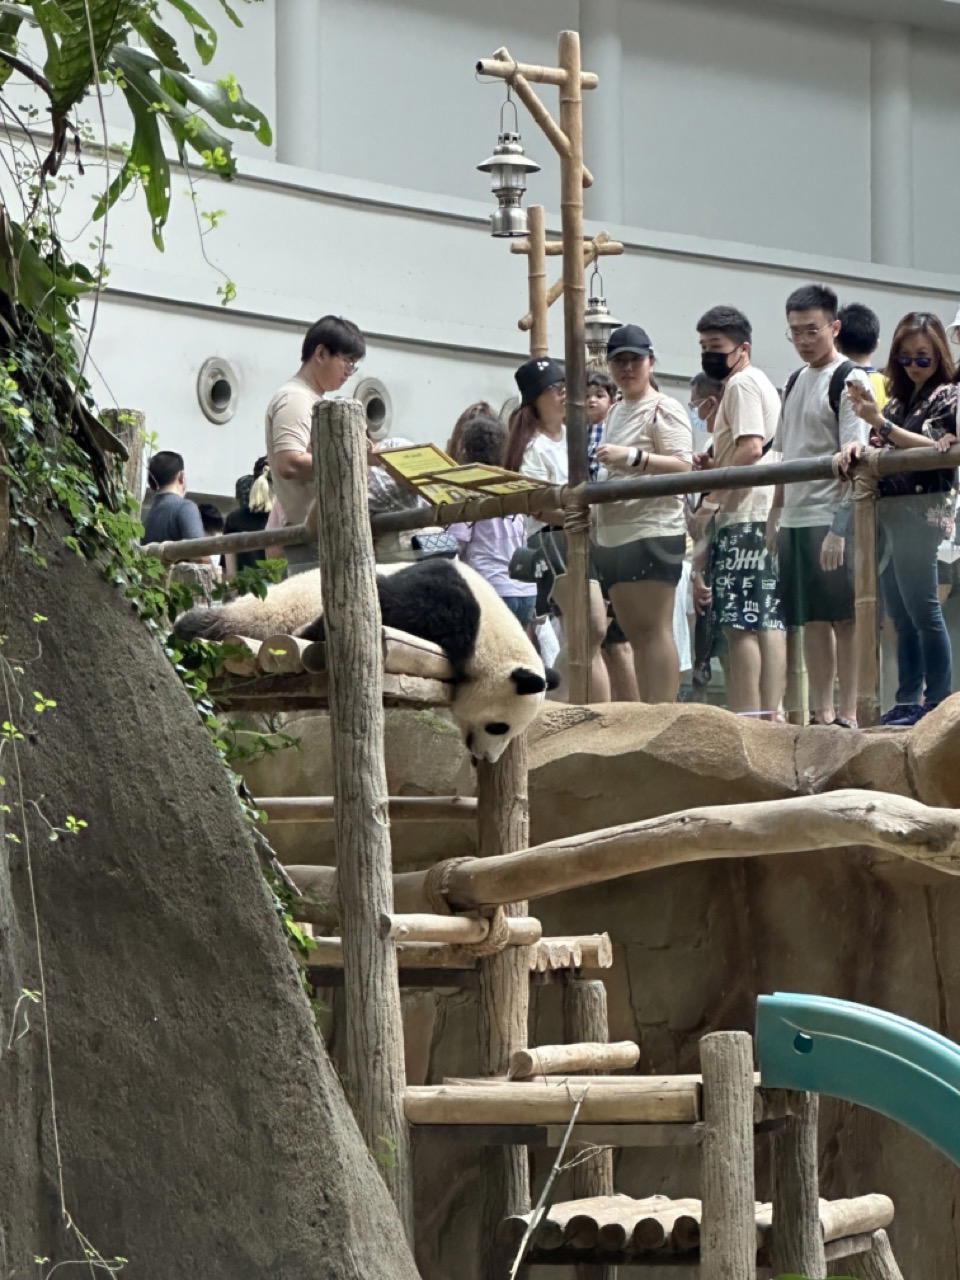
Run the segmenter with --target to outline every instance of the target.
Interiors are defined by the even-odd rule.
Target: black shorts
[[[542,551],[547,567],[547,572],[540,575],[537,580],[536,608],[537,616],[543,616],[551,611],[552,594],[556,578],[566,574],[566,537],[563,529],[545,526],[527,539],[529,546],[538,548]],[[597,580],[597,573],[593,559],[593,550],[591,546],[588,567],[588,577],[592,580]]]
[[[852,561],[852,539],[846,539],[844,563],[838,570],[824,571],[820,566],[820,552],[823,541],[831,527],[824,525],[798,528],[781,528],[778,541],[780,592],[785,624],[789,627],[797,627],[815,621],[838,622],[853,620],[854,614],[854,596],[851,571]]]
[[[643,538],[615,547],[605,547],[594,544],[593,556],[601,586],[607,591],[616,584],[640,581],[659,581],[677,586],[681,578],[686,544],[685,535]]]
[[[709,575],[713,593],[713,612],[716,627],[732,630],[754,632],[784,629],[776,562],[766,548],[766,521],[752,521],[718,527],[711,546]]]

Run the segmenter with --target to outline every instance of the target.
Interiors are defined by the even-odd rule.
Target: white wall
[[[192,204],[175,198],[163,255],[151,249],[140,195],[111,212],[112,273],[92,344],[102,401],[143,408],[161,446],[184,451],[195,488],[225,494],[262,448],[262,414],[271,391],[295,369],[302,330],[327,310],[351,315],[369,335],[370,354],[360,373],[382,378],[394,399],[396,433],[443,442],[461,407],[483,396],[498,406],[514,390],[510,374],[527,349],[515,321],[526,308],[525,262],[487,234],[487,179],[473,167],[493,147],[502,88],[475,82],[473,62],[505,43],[522,60],[553,62],[557,30],[577,23],[577,0],[497,0],[481,8],[462,0],[420,0],[392,7],[380,0],[323,0],[319,45],[277,49],[274,25],[278,0],[240,6],[247,30],[233,31],[214,0],[203,2],[221,32],[221,48],[206,77],[234,71],[248,96],[271,114],[276,106],[275,64],[300,53],[315,71],[316,102],[304,104],[305,119],[319,129],[324,173],[277,163],[250,138],[239,138],[241,177],[231,185],[197,174],[201,207],[227,210],[223,224],[200,244]],[[698,367],[694,322],[703,309],[720,301],[740,305],[754,321],[756,358],[779,382],[795,362],[783,335],[785,296],[795,285],[818,278],[877,308],[887,335],[905,310],[923,305],[951,319],[960,293],[960,248],[953,198],[960,158],[960,44],[954,34],[913,32],[912,69],[916,189],[915,270],[870,265],[870,22],[821,13],[811,1],[718,5],[699,0],[621,0],[624,101],[611,117],[626,124],[625,224],[606,228],[628,246],[624,257],[604,260],[605,292],[614,315],[644,324],[654,337],[662,377],[682,383]],[[195,394],[197,371],[210,355],[231,360],[239,375],[237,410],[231,422],[216,427],[202,416]],[[521,112],[528,148],[545,166],[530,182],[530,198],[547,204],[549,229],[558,230],[556,167],[544,140]],[[63,222],[65,238],[80,253],[91,235],[84,223],[102,175],[93,164],[78,184]],[[215,263],[238,284],[238,300],[226,310],[216,303],[217,274]],[[551,346],[562,351],[561,312],[551,312]],[[543,99],[556,108],[556,91],[542,86]],[[893,156],[889,182],[894,193],[899,169]]]

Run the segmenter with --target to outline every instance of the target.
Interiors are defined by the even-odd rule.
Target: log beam
[[[701,1275],[704,1280],[730,1280],[755,1274],[757,1242],[756,1238],[753,1111],[754,1105],[753,1038],[746,1032],[715,1032],[704,1037],[699,1044],[703,1077],[704,1138],[701,1153],[702,1218],[701,1223]]]
[[[859,1280],[903,1280],[903,1276],[892,1250],[885,1230],[879,1229],[873,1233],[871,1247],[868,1251],[852,1256],[844,1264],[844,1269]]]
[[[460,946],[471,946],[487,942],[491,935],[492,921],[486,917],[474,916],[434,915],[424,914],[384,914],[380,921],[380,936],[397,941],[454,944]],[[539,941],[543,933],[539,919],[523,916],[507,918],[504,922],[507,934],[507,946],[515,947],[529,946]]]
[[[639,1047],[631,1040],[613,1043],[593,1042],[581,1042],[519,1050],[512,1055],[508,1075],[509,1079],[518,1080],[547,1075],[598,1071],[605,1072],[630,1069],[639,1061]]]
[[[691,1124],[700,1118],[700,1086],[697,1077],[627,1077],[603,1083],[591,1079],[509,1082],[503,1080],[486,1083],[408,1086],[405,1095],[406,1118],[413,1124],[520,1124],[561,1124],[569,1120],[575,1101],[583,1098],[577,1121],[587,1124]],[[750,1135],[752,1143],[752,1109]]]
[[[388,800],[388,812],[391,823],[402,821],[476,821],[477,799],[471,796],[391,796]],[[275,796],[257,798],[256,805],[270,823],[328,823],[333,821],[335,799],[331,796],[317,797]]]
[[[318,546],[330,663],[329,698],[334,772],[336,845],[339,868],[338,895],[343,931],[345,994],[346,1087],[358,1125],[396,1204],[409,1236],[413,1236],[413,1189],[409,1135],[403,1111],[405,1076],[403,1033],[395,946],[378,935],[379,917],[394,911],[384,749],[383,674],[380,615],[367,504],[367,452],[363,409],[356,400],[319,402],[313,413],[312,446],[319,513]]]

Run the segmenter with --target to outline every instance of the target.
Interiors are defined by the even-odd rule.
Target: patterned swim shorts
[[[744,631],[785,630],[776,562],[766,549],[766,522],[747,522],[720,527],[716,532],[711,549],[710,578],[713,591],[713,612],[716,627]]]

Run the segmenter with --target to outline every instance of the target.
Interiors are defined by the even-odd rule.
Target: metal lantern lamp
[[[588,300],[584,318],[584,330],[587,352],[590,360],[605,360],[608,340],[611,333],[621,326],[621,322],[610,314],[603,292],[603,282],[598,269],[595,266],[590,279]]]
[[[539,171],[541,166],[525,155],[519,129],[517,110],[508,87],[507,98],[500,111],[500,128],[497,145],[489,158],[477,166],[478,170],[490,173],[492,193],[497,197],[498,208],[491,216],[491,235],[496,238],[522,237],[527,234],[527,215],[520,202],[526,189],[527,174]],[[514,130],[504,129],[504,109],[509,106],[514,111]]]

